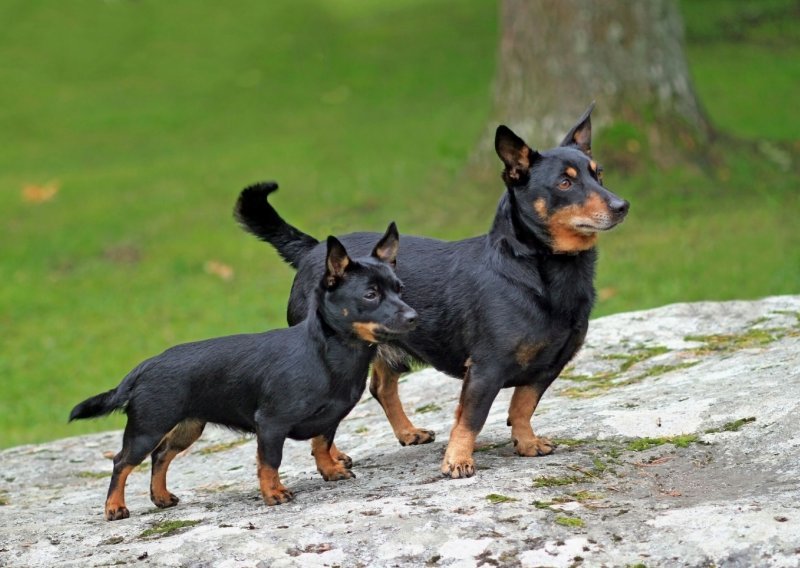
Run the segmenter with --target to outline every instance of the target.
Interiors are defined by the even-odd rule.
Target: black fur
[[[290,328],[252,334],[230,336],[179,345],[138,365],[116,388],[78,404],[70,413],[70,420],[94,417],[122,409],[128,414],[122,449],[114,461],[114,475],[108,495],[119,490],[118,481],[123,484],[128,468],[139,464],[152,452],[155,476],[157,454],[162,457],[164,442],[178,435],[182,449],[193,443],[207,421],[258,435],[260,463],[278,471],[285,438],[304,439],[321,436],[331,445],[339,423],[355,405],[365,390],[365,378],[378,342],[394,339],[414,327],[416,314],[399,296],[401,284],[392,269],[398,236],[393,222],[376,247],[359,258],[351,259],[339,241],[330,236],[319,261],[320,270],[305,303],[307,310],[302,322]],[[105,511],[109,520],[127,517],[127,508],[117,503]],[[183,435],[188,426],[197,433],[193,438]],[[166,507],[178,502],[172,495],[173,502],[155,503]]]
[[[593,284],[596,259],[594,240],[598,231],[608,230],[623,220],[629,205],[601,185],[601,168],[591,160],[591,106],[558,147],[540,153],[530,148],[505,125],[497,128],[496,151],[503,162],[506,191],[501,199],[489,234],[454,242],[404,235],[396,271],[404,283],[404,299],[419,312],[418,326],[411,334],[395,342],[405,353],[457,378],[464,378],[459,419],[475,434],[482,428],[495,395],[504,387],[532,387],[540,397],[583,343],[595,295]],[[256,186],[243,190],[236,212],[244,228],[274,246],[285,259],[288,255],[286,245],[299,231],[282,220],[265,198],[270,192]],[[320,246],[291,261],[298,269],[291,293],[288,311],[289,323],[303,320],[324,252]],[[363,254],[375,238],[375,233],[353,233],[340,237],[348,248]],[[453,476],[472,475],[472,465],[456,472],[450,467]],[[301,242],[306,249],[311,237],[304,235]]]

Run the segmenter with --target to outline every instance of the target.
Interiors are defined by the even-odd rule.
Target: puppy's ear
[[[596,103],[592,102],[573,128],[569,132],[561,143],[561,146],[576,146],[587,155],[591,157],[591,114]]]
[[[395,223],[391,221],[384,235],[372,251],[372,256],[390,265],[394,268],[396,265],[396,259],[399,247],[399,234]]]
[[[326,287],[333,287],[344,277],[344,273],[351,261],[344,247],[339,240],[330,235],[327,240],[326,271],[324,280]]]
[[[495,148],[498,155],[503,162],[505,166],[502,176],[505,182],[510,185],[521,185],[527,182],[530,169],[539,155],[536,151],[532,149],[510,129],[504,125],[499,125],[496,131],[495,142]]]

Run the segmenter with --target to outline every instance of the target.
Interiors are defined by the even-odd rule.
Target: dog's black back
[[[595,294],[593,284],[597,233],[612,228],[625,217],[629,204],[602,186],[601,169],[591,157],[591,107],[564,139],[562,145],[539,154],[503,125],[497,129],[496,150],[505,166],[503,177],[507,189],[500,201],[490,233],[455,243],[404,235],[396,271],[405,284],[404,298],[420,313],[417,329],[395,343],[406,353],[465,381],[458,423],[465,422],[461,432],[478,433],[499,388],[514,386],[529,389],[519,407],[536,406],[539,398],[583,343]],[[245,228],[276,247],[284,258],[297,269],[288,309],[289,322],[303,319],[310,292],[319,274],[318,263],[324,251],[314,240],[283,221],[265,199],[278,186],[274,184],[264,184],[243,190],[235,213]],[[372,233],[354,233],[341,237],[348,248],[362,253],[376,236]],[[463,458],[464,470],[449,473],[472,475],[471,459]],[[386,358],[385,365],[399,371],[403,368]]]

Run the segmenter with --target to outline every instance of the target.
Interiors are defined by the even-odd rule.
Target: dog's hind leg
[[[355,477],[343,460],[338,460],[333,457],[333,450],[335,447],[332,441],[333,435],[327,436],[321,435],[312,439],[312,455],[314,456],[318,471],[322,476],[325,481],[336,481]]]
[[[136,418],[133,412],[129,410],[128,420],[123,437],[123,448],[114,458],[114,466],[105,504],[105,518],[110,521],[128,518],[129,514],[125,501],[125,486],[128,475],[137,466],[151,453],[171,427],[167,427],[162,430],[156,429],[145,432],[138,427]]]
[[[167,470],[174,457],[191,446],[201,435],[206,423],[202,421],[189,419],[181,422],[170,431],[152,453],[152,468],[150,488],[150,499],[158,508],[165,508],[177,505],[179,501],[178,497],[168,491],[166,483]]]
[[[372,374],[369,387],[372,395],[382,407],[393,430],[401,446],[424,444],[434,441],[436,432],[415,427],[408,418],[404,410],[398,394],[398,381],[400,373],[392,369],[390,365],[380,358],[376,358],[372,366]]]
[[[536,436],[531,426],[531,419],[541,397],[543,393],[541,389],[531,385],[516,386],[510,404],[507,424],[511,427],[512,439],[516,453],[521,456],[536,456],[547,455],[553,452],[554,446],[550,440],[544,437]]]

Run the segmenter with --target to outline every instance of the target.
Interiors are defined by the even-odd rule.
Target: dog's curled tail
[[[69,417],[69,422],[78,419],[84,419],[97,417],[109,414],[117,410],[122,410],[127,405],[136,379],[144,368],[145,364],[143,363],[126,376],[120,384],[115,388],[100,394],[91,397],[76,405],[72,410]]]
[[[278,189],[278,184],[274,182],[262,182],[250,186],[242,190],[234,209],[234,216],[243,228],[260,239],[271,244],[288,264],[297,269],[302,258],[319,243],[316,239],[302,232],[289,224],[282,218],[267,200],[269,195]]]

